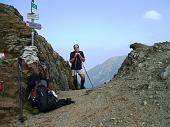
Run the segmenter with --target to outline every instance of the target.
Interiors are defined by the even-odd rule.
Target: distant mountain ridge
[[[123,62],[125,60],[126,56],[116,56],[118,57],[114,57],[110,58],[101,64],[98,65],[88,71],[89,76],[94,86],[100,85],[101,84],[112,79],[113,77],[113,75],[115,75]],[[91,87],[91,85],[87,77],[86,76],[86,81],[85,86],[87,87]]]

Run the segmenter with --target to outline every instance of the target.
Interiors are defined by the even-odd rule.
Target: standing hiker
[[[76,88],[77,89],[78,89],[77,78],[77,72],[80,77],[81,79],[81,84],[80,89],[85,89],[84,85],[85,81],[85,75],[83,70],[82,69],[82,62],[85,62],[85,58],[83,52],[81,51],[79,51],[79,46],[80,45],[76,44],[73,46],[74,50],[74,51],[70,53],[70,61],[71,65],[72,75],[74,78],[74,84]]]

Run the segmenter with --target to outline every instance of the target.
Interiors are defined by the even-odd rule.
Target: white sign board
[[[28,13],[27,15],[27,19],[29,19],[38,20],[39,18],[39,14],[32,13]]]
[[[28,24],[30,28],[35,29],[41,30],[42,26],[41,28],[41,24],[31,22],[27,22],[27,24]]]

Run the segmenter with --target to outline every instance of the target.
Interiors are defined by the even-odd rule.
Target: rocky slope
[[[103,82],[107,82],[112,79],[113,75],[115,75],[120,67],[123,61],[125,60],[126,56],[116,56],[118,57],[113,57],[107,60],[101,64],[98,65],[88,71],[88,74],[94,86],[95,86],[105,83]],[[89,88],[91,88],[91,85],[87,77],[85,78],[87,79],[85,85],[85,86]]]
[[[1,54],[5,54],[5,58],[0,60],[0,81],[4,81],[4,91],[0,93],[0,123],[6,121],[2,119],[10,116],[15,115],[18,113],[18,90],[19,86],[18,79],[18,62],[17,58],[22,54],[22,49],[26,46],[30,44],[31,40],[31,29],[23,22],[23,18],[20,14],[14,7],[6,5],[0,3],[0,52]],[[38,52],[38,56],[40,60],[40,62],[36,68],[39,69],[43,70],[43,71],[48,77],[50,81],[50,87],[56,90],[69,90],[69,88],[74,89],[73,85],[72,84],[71,72],[69,67],[64,60],[59,54],[55,52],[49,43],[41,36],[36,32],[35,37],[35,44],[37,47],[39,51]],[[25,94],[26,82],[26,73],[24,73],[24,81],[23,79],[24,92]],[[29,68],[28,68],[23,71],[28,72],[29,72]]]
[[[41,114],[32,116],[25,114],[28,117],[24,124],[21,124],[14,119],[12,126],[17,126],[21,125],[27,127],[43,127],[47,126],[52,127],[170,127],[170,88],[169,84],[170,68],[169,70],[170,42],[164,42],[162,43],[157,43],[152,46],[143,47],[137,48],[129,53],[126,59],[123,63],[118,73],[110,82],[106,84],[91,90],[87,90],[71,91],[66,92],[58,91],[59,97],[61,98],[70,97],[74,99],[77,103],[71,105],[60,108],[45,114]]]

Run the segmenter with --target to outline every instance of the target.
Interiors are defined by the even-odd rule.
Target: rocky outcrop
[[[131,44],[130,47],[131,48],[134,50],[141,48],[149,48],[149,46],[139,43],[133,43],[135,44]]]
[[[132,44],[130,45],[135,47],[128,55],[118,71],[118,73],[113,77],[121,77],[130,73],[131,73],[135,72],[139,70],[139,68],[143,68],[147,66],[148,62],[144,62],[146,61],[153,60],[148,56],[152,55],[155,55],[155,59],[154,57],[155,61],[157,57],[156,54],[162,54],[163,57],[159,57],[157,60],[163,61],[157,64],[167,66],[169,62],[169,59],[167,54],[169,50],[169,42],[163,42],[161,43],[157,43],[152,46],[148,46],[143,44],[137,43]],[[158,63],[154,63],[152,64],[156,64]],[[145,63],[145,65],[142,64]]]
[[[9,113],[9,110],[14,110],[13,116],[14,114],[15,116],[18,108],[16,108],[11,109],[11,105],[15,105],[14,107],[18,106],[18,87],[19,89],[18,77],[19,73],[18,68],[18,58],[23,52],[24,46],[26,46],[30,44],[31,40],[31,29],[27,26],[23,20],[23,18],[20,14],[14,7],[0,3],[0,53],[5,55],[5,58],[1,59],[0,62],[0,81],[4,81],[4,91],[0,93],[0,116],[1,120],[0,121]],[[54,51],[50,44],[47,42],[45,38],[44,38],[36,32],[35,35],[35,45],[37,46],[38,50],[39,63],[36,65],[34,65],[37,70],[42,72],[46,74],[46,75],[49,79],[50,83],[50,88],[54,89],[55,90],[65,90],[74,89],[72,82],[71,71],[69,66],[66,62],[58,53]],[[24,79],[22,83],[25,91],[27,86],[27,82],[26,79],[31,67],[29,67],[25,65],[24,68]],[[6,112],[7,114],[4,113]]]
[[[109,82],[104,85],[98,87],[91,90],[74,91],[64,92],[59,92],[59,96],[66,97],[70,97],[77,102],[75,104],[65,107],[56,110],[47,114],[40,114],[36,116],[33,116],[26,121],[24,125],[27,126],[31,126],[35,127],[40,126],[48,126],[52,126],[59,127],[57,126],[68,127],[170,127],[170,90],[168,87],[169,81],[168,83],[169,74],[167,79],[162,79],[160,73],[163,72],[169,71],[170,42],[165,42],[161,43],[157,43],[152,46],[145,48],[138,48],[130,52],[128,56],[119,71],[117,75]]]
[[[121,80],[122,83],[120,89],[128,88],[131,91],[133,91],[135,97],[137,97],[142,105],[147,106],[152,109],[156,107],[158,109],[157,111],[159,115],[159,125],[156,125],[162,127],[166,127],[170,126],[169,122],[170,110],[169,106],[170,100],[170,58],[169,60],[170,52],[170,42],[159,42],[161,43],[156,43],[152,46],[148,47],[138,48],[134,50],[129,53],[126,59],[123,63],[117,74],[114,76],[113,80]],[[149,111],[146,106],[145,110]]]

